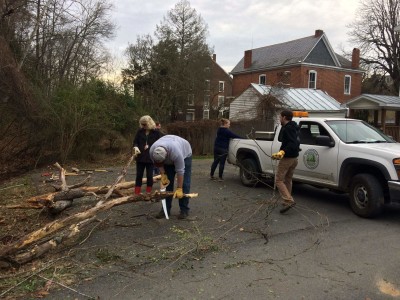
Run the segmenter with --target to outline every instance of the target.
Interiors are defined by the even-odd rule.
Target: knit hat
[[[152,156],[155,163],[159,163],[164,162],[167,156],[167,150],[166,152],[165,148],[159,146],[154,149]]]

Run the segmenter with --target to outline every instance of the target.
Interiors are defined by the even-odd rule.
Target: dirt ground
[[[200,194],[190,201],[190,220],[178,220],[179,206],[174,201],[170,220],[153,218],[161,210],[161,203],[140,202],[119,206],[98,215],[98,220],[80,234],[78,239],[55,250],[44,257],[13,270],[2,271],[0,279],[0,295],[6,299],[31,299],[35,298],[58,299],[338,299],[368,299],[372,295],[382,295],[374,290],[370,291],[370,280],[379,269],[381,255],[374,253],[363,253],[368,249],[377,249],[387,241],[391,248],[397,247],[399,219],[397,210],[387,217],[385,222],[374,222],[358,218],[349,210],[346,197],[313,189],[304,189],[303,201],[285,215],[281,215],[276,207],[278,194],[270,187],[261,184],[253,189],[241,186],[237,168],[227,164],[223,182],[209,180],[210,159],[194,159],[193,164],[191,192]],[[9,210],[1,206],[1,243],[5,245],[23,233],[27,233],[49,221],[49,216],[44,212],[28,210]],[[0,198],[1,204],[20,202],[28,195],[50,190],[49,185],[44,183],[46,170],[40,170],[16,181],[4,183],[0,188],[7,192],[8,198]],[[121,167],[105,168],[110,172],[95,172],[89,185],[101,185],[113,183],[123,167],[121,163]],[[75,201],[73,207],[62,213],[61,218],[92,206],[96,203],[93,197],[86,197]],[[385,270],[383,283],[395,282],[399,276],[395,256],[389,260],[385,255],[388,266]],[[135,167],[130,167],[126,181],[134,180]],[[67,178],[69,184],[81,181],[82,177],[72,176]],[[379,229],[388,234],[387,238],[375,231]],[[381,239],[368,239],[373,234],[380,235]],[[369,299],[389,299],[384,297],[372,297]],[[353,255],[357,249],[357,260]],[[12,189],[15,184],[23,185]],[[376,243],[370,246],[367,241]],[[295,191],[300,200],[300,193]]]

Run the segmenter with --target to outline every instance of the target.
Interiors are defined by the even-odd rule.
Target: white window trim
[[[188,104],[187,102],[188,106],[194,106],[194,94],[188,94]]]
[[[263,74],[259,75],[259,84],[263,84],[261,82],[261,77],[264,77],[264,85],[266,85],[266,81],[267,79],[266,74]]]
[[[203,104],[204,108],[208,109],[210,104],[210,96],[209,94],[205,94],[204,97],[204,99]]]
[[[308,76],[308,88],[311,89],[316,89],[317,87],[317,72],[314,70],[310,70]],[[311,74],[315,74],[315,76],[314,87],[310,87],[310,78]]]
[[[208,91],[210,90],[210,80],[205,80],[205,90]]]
[[[203,119],[207,119],[208,121],[209,117],[209,109],[204,109],[203,112]]]
[[[218,96],[218,107],[224,106],[225,98],[224,96]]]
[[[344,94],[346,95],[350,95],[351,93],[351,75],[345,75],[344,80]],[[346,79],[349,78],[348,92],[347,90],[346,92]]]
[[[219,83],[218,88],[219,92],[224,92],[224,85],[225,87],[224,83],[226,82],[222,81],[219,81]],[[222,85],[222,90],[221,87],[221,83]]]
[[[193,109],[188,109],[186,112],[186,121],[195,121],[195,113]],[[191,115],[192,116],[192,120],[188,120],[187,115]]]

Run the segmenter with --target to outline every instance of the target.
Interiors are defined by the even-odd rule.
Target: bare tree
[[[153,52],[154,42],[152,37],[148,34],[142,36],[138,36],[135,44],[129,44],[128,48],[125,51],[125,53],[128,58],[128,68],[122,70],[122,72],[125,83],[132,83],[136,77],[145,75],[151,72],[151,66],[153,59]]]
[[[362,53],[361,61],[367,65],[373,72],[390,75],[394,82],[395,89],[399,92],[400,80],[400,63],[399,59],[400,53],[400,41],[399,34],[394,31],[395,27],[400,24],[400,0],[361,0],[356,20],[349,25],[351,41],[355,43]]]
[[[135,85],[135,94],[145,106],[148,111],[159,119],[168,116],[170,121],[179,120],[179,115],[187,108],[189,95],[196,95],[197,100],[204,101],[204,82],[206,78],[206,69],[211,62],[210,55],[211,51],[206,42],[208,31],[207,26],[201,16],[192,8],[187,0],[181,0],[167,14],[157,27],[155,34],[157,40],[154,44],[150,36],[139,37],[135,45],[130,45],[127,51],[130,64],[128,68],[124,70],[123,75]]]
[[[206,41],[208,33],[208,27],[201,16],[190,6],[190,2],[186,0],[181,0],[167,14],[156,30],[156,35],[160,40],[169,41],[175,48],[177,52],[177,59],[176,64],[168,66],[173,79],[171,82],[174,88],[175,94],[171,102],[171,120],[174,121],[179,110],[185,108],[187,103],[188,94],[201,94],[204,89],[205,75],[205,68],[209,66],[211,52]]]

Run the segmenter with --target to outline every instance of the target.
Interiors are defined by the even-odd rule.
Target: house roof
[[[362,94],[341,105],[343,107],[347,107],[351,108],[351,106],[355,106],[359,103],[367,101],[376,105],[377,106],[388,109],[389,108],[400,109],[400,97],[398,96],[379,95],[371,94]]]
[[[231,72],[232,74],[244,72],[249,72],[262,69],[267,69],[276,67],[280,67],[305,63],[313,63],[316,59],[318,55],[320,59],[324,54],[325,58],[330,56],[330,62],[325,61],[320,63],[343,68],[351,68],[351,62],[345,58],[336,54],[330,45],[325,33],[321,35],[316,37],[315,35],[310,36],[286,42],[254,49],[252,49],[252,58],[251,67],[244,69],[244,57],[240,60]]]
[[[220,69],[220,71],[226,74],[226,75],[229,79],[229,81],[232,81],[232,79],[230,75],[216,62],[216,54],[213,54],[213,57],[211,59],[212,63],[219,69]]]
[[[271,88],[271,86],[268,86],[257,84],[252,83],[251,86],[262,95],[266,95],[271,93],[281,101],[283,105],[293,110],[299,110],[313,112],[326,111],[342,111],[346,109],[341,106],[339,102],[329,95],[321,90],[304,88]]]

